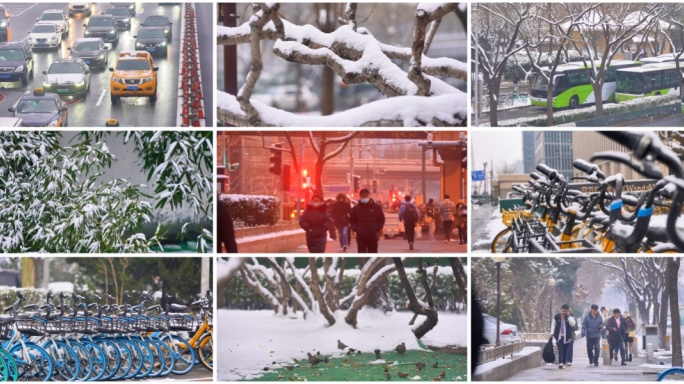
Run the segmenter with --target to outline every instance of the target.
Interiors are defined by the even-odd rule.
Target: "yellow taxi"
[[[150,102],[156,102],[157,94],[157,75],[158,67],[154,65],[152,57],[149,52],[133,51],[121,51],[118,56],[117,61],[114,67],[110,67],[108,71],[113,72],[110,80],[111,100],[111,104],[117,104],[121,97],[149,97]]]

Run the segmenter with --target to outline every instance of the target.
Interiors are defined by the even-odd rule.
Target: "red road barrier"
[[[180,69],[179,76],[179,83],[178,87],[181,91],[182,96],[179,96],[177,111],[180,111],[177,120],[177,125],[185,127],[201,127],[206,125],[205,119],[202,88],[197,36],[196,17],[194,4],[185,2],[181,24],[181,52],[179,65]]]

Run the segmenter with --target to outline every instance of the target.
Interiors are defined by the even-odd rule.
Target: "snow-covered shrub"
[[[219,197],[226,202],[230,213],[233,220],[237,222],[241,222],[246,226],[271,225],[276,224],[279,218],[279,213],[280,201],[276,197],[261,195],[250,195],[226,194]]]
[[[679,94],[673,94],[664,96],[655,96],[640,98],[618,103],[610,103],[604,104],[604,116],[630,112],[637,110],[647,109],[680,103]],[[596,106],[569,110],[558,111],[554,112],[554,123],[558,125],[565,124],[596,118]],[[537,116],[506,120],[498,122],[500,127],[547,127],[546,114]]]

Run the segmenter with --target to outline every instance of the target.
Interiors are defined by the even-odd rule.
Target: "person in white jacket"
[[[572,342],[574,337],[574,333],[578,328],[577,321],[570,313],[568,304],[563,304],[559,313],[554,316],[551,326],[551,333],[557,346],[559,359],[559,369],[563,369],[567,363],[567,357],[569,350],[572,346]]]

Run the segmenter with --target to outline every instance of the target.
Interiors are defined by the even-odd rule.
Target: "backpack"
[[[419,213],[416,207],[412,204],[407,204],[404,213],[403,218],[404,222],[411,223],[416,223],[419,219]]]

